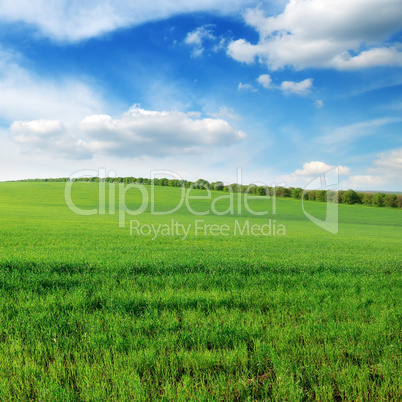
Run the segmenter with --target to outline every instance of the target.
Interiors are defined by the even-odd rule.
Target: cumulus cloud
[[[235,0],[228,2],[224,0],[177,0],[173,2],[168,0],[157,0],[153,1],[141,0],[132,1],[126,0],[113,1],[109,0],[99,0],[95,2],[91,0],[37,0],[33,2],[29,0],[3,0],[0,4],[0,20],[4,22],[22,22],[37,28],[41,34],[59,41],[79,41],[100,35],[117,29],[140,24],[147,22],[170,17],[177,14],[207,11],[217,11],[221,13],[232,13],[254,3],[250,0]]]
[[[260,37],[258,44],[252,44],[243,39],[232,41],[228,48],[228,55],[241,62],[252,63],[257,59],[274,71],[287,65],[299,69],[314,67],[335,68],[341,70],[350,70],[376,66],[402,66],[402,48],[400,43],[384,43],[401,29],[402,2],[398,0],[290,0],[282,13],[276,16],[266,17],[260,8],[248,10],[244,16],[246,23],[255,28]]]
[[[313,79],[309,78],[299,82],[291,81],[283,81],[279,86],[272,83],[271,75],[267,74],[263,74],[258,77],[257,80],[265,89],[278,89],[282,91],[282,92],[286,94],[307,95],[311,90],[313,83]]]
[[[311,89],[313,79],[312,81],[311,77],[300,82],[288,81],[283,81],[280,86],[280,89],[285,93],[290,93],[300,95],[304,95],[309,93]]]
[[[383,152],[379,154],[377,159],[373,161],[372,166],[367,170],[366,174],[353,175],[346,181],[342,184],[344,188],[351,188],[365,190],[374,190],[389,189],[393,188],[395,190],[401,191],[402,189],[401,185],[402,169],[402,149],[395,149],[389,151]]]
[[[371,172],[376,173],[384,173],[382,174],[388,173],[392,174],[395,178],[398,177],[399,181],[402,176],[402,149],[396,149],[391,151],[380,153],[379,158],[373,161],[374,168],[370,169]]]
[[[308,185],[318,188],[323,185],[328,186],[339,185],[339,176],[346,176],[350,174],[350,167],[339,165],[337,166],[328,164],[321,161],[312,161],[310,162],[304,163],[302,169],[297,169],[292,173],[278,177],[280,181],[288,186],[293,186],[304,187]],[[323,176],[325,181],[320,181]]]
[[[320,161],[314,161],[303,164],[303,169],[297,169],[292,175],[299,176],[311,176],[323,174],[337,167],[338,169],[339,175],[348,175],[350,172],[350,168],[343,166],[332,166]]]
[[[243,39],[240,39],[235,41],[230,42],[228,48],[227,52],[229,56],[240,62],[250,64],[254,62],[256,57],[259,53],[259,45],[253,45]]]
[[[10,130],[13,140],[21,146],[24,152],[47,152],[64,155],[72,159],[87,158],[97,155],[125,157],[150,156],[161,157],[176,154],[188,154],[201,153],[211,147],[224,147],[232,145],[246,137],[244,132],[233,129],[226,120],[215,118],[201,118],[193,113],[185,113],[176,111],[164,112],[145,110],[135,105],[119,118],[113,118],[108,115],[91,115],[86,117],[73,128],[68,130],[60,121],[37,120],[28,122],[16,121],[11,125]]]
[[[81,159],[90,158],[91,154],[84,141],[80,140],[66,129],[60,121],[54,121],[42,119],[28,122],[20,121],[16,121],[11,125],[10,130],[14,142],[21,146],[23,153],[31,154],[39,152],[43,152],[49,154],[56,154],[73,159]]]
[[[356,56],[353,57],[347,52],[340,54],[334,58],[334,66],[340,70],[354,70],[374,66],[402,66],[402,46],[399,44],[394,46],[389,47],[375,48],[362,52]]]
[[[264,88],[269,89],[271,88],[272,80],[270,76],[271,75],[265,74],[261,75],[260,75],[257,80]]]

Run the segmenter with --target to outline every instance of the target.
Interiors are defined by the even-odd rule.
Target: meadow
[[[278,401],[399,400],[402,390],[402,210],[339,204],[339,233],[331,234],[316,226],[304,216],[300,200],[259,197],[248,201],[252,211],[269,211],[269,215],[257,216],[242,208],[242,199],[235,198],[235,214],[212,214],[211,201],[222,196],[222,192],[212,192],[212,199],[194,198],[190,206],[196,211],[210,213],[200,216],[192,215],[184,204],[170,215],[154,215],[151,210],[168,211],[178,205],[180,188],[155,187],[155,201],[140,216],[126,216],[124,227],[119,224],[119,212],[106,206],[104,214],[80,216],[68,209],[64,196],[65,183],[0,183],[0,400],[79,401],[274,400]],[[177,233],[155,236],[130,231],[130,220],[136,220],[142,225],[171,225],[172,220],[183,225],[194,225],[197,218],[207,225],[219,224],[229,228],[224,234],[190,230],[186,238]],[[99,207],[99,185],[95,183],[73,183],[72,198],[78,207],[86,211]],[[286,227],[286,234],[257,235],[235,232],[236,222],[263,225],[270,219],[272,224]],[[325,203],[306,201],[304,206],[313,216],[325,217]],[[141,204],[141,193],[132,189],[125,194],[128,208],[137,209]],[[214,205],[222,213],[229,207],[223,198]],[[193,190],[192,195],[203,197],[206,191]],[[110,200],[111,187],[107,184],[105,200]]]

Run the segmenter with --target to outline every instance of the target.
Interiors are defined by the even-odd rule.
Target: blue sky
[[[0,92],[1,180],[69,176],[80,170],[105,168],[121,176],[150,177],[152,169],[172,171],[187,179],[237,181],[237,170],[241,167],[243,183],[255,182],[303,187],[318,176],[334,168],[339,171],[339,187],[366,190],[402,190],[402,5],[401,0],[280,0],[263,2],[250,0],[224,1],[139,1],[135,2],[89,1],[5,1],[0,3]]]

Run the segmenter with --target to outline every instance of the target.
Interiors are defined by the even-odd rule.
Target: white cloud
[[[347,51],[335,57],[333,62],[335,67],[340,70],[354,70],[374,66],[402,66],[402,46],[399,45],[390,47],[374,48],[366,51],[362,51],[359,55],[352,57]]]
[[[329,165],[324,162],[320,161],[312,161],[303,164],[303,169],[296,169],[293,173],[286,175],[280,176],[279,179],[282,183],[286,183],[287,186],[293,186],[304,187],[313,181],[318,183],[317,178],[324,176],[326,179],[325,183],[321,183],[329,186],[338,184],[338,176],[346,176],[350,174],[350,167],[338,165],[340,166]],[[326,174],[328,174],[328,183]]]
[[[353,175],[346,181],[342,183],[342,188],[347,189],[351,188],[355,190],[371,190],[375,191],[378,190],[386,184],[385,178],[383,176],[363,175]]]
[[[299,95],[304,95],[309,93],[312,86],[312,80],[313,79],[309,78],[300,82],[288,81],[283,81],[280,86],[280,88],[283,92],[287,93],[291,93]]]
[[[253,92],[257,92],[258,90],[253,87],[253,85],[249,84],[247,84],[239,83],[238,88],[238,90],[244,90]]]
[[[195,30],[187,34],[184,43],[188,45],[193,47],[192,53],[193,57],[200,57],[204,53],[205,47],[205,43],[208,43],[212,45],[212,51],[217,52],[225,47],[226,39],[222,37],[218,37],[213,34],[213,27],[215,26],[210,24],[199,27]]]
[[[42,120],[38,120],[29,122],[15,121],[11,126],[11,132],[18,133],[22,133],[28,131],[34,135],[46,137],[52,136],[54,134],[59,134],[65,130],[61,122],[60,121]]]
[[[204,26],[200,27],[199,27],[194,31],[190,32],[186,35],[185,42],[186,44],[191,45],[198,46],[202,46],[203,40],[206,38],[214,38],[214,37],[211,33],[211,31]]]
[[[66,122],[70,123],[82,118],[89,114],[102,112],[105,108],[105,103],[98,92],[78,79],[68,77],[58,81],[40,77],[20,66],[25,62],[21,56],[3,51],[0,47],[0,118],[7,121],[41,119],[62,119]]]
[[[231,42],[228,48],[228,55],[241,62],[252,63],[257,57],[260,62],[267,64],[270,69],[274,70],[287,66],[292,66],[297,69],[313,67],[335,68],[342,70],[347,70],[376,66],[402,66],[402,51],[400,43],[383,43],[395,33],[401,30],[402,1],[396,0],[290,0],[282,13],[272,17],[266,17],[261,9],[250,9],[245,14],[245,20],[248,24],[256,29],[260,36],[259,42],[254,45],[242,39]]]
[[[314,161],[303,164],[303,169],[297,169],[292,175],[299,176],[311,176],[323,174],[335,168],[335,166],[332,166],[320,161]],[[350,168],[343,166],[337,166],[339,175],[348,175],[350,172]]]
[[[89,158],[95,155],[126,157],[135,157],[147,155],[161,157],[176,154],[187,154],[202,153],[209,148],[230,146],[245,138],[245,133],[234,129],[224,119],[200,118],[192,113],[184,113],[176,111],[162,112],[145,110],[135,106],[117,119],[107,115],[90,115],[85,118],[73,128],[67,130],[60,121],[37,120],[28,122],[16,121],[11,125],[10,130],[14,141],[20,145],[24,152],[48,152],[65,156],[71,159]]]
[[[91,0],[37,0],[33,2],[29,0],[3,0],[0,4],[0,20],[6,22],[22,22],[37,28],[41,34],[59,41],[78,41],[100,35],[117,29],[140,24],[150,21],[167,18],[178,14],[205,11],[216,11],[222,13],[232,13],[240,10],[245,6],[255,3],[251,0],[233,0],[229,2],[225,0],[177,0],[173,2],[168,0],[138,0],[134,1],[124,0],[115,1],[111,0],[99,0],[95,2]]]
[[[314,104],[316,108],[320,109],[321,108],[325,105],[324,104],[323,100],[316,100]]]
[[[227,39],[223,37],[219,37],[214,41],[216,42],[214,46],[212,47],[212,51],[216,53],[221,50],[225,49],[226,47]]]
[[[390,151],[381,153],[378,158],[373,163],[375,167],[370,170],[374,173],[391,174],[396,178],[399,177],[399,181],[402,177],[402,149],[396,149]]]
[[[249,43],[243,39],[238,39],[240,40],[233,41],[229,44],[227,52],[229,56],[230,56],[238,61],[250,64],[254,62],[256,57],[260,51],[258,51],[259,45],[253,45]]]
[[[271,88],[272,80],[270,76],[271,75],[265,74],[261,75],[260,75],[257,80],[264,88],[269,89]]]
[[[214,118],[216,118],[228,120],[239,120],[240,118],[235,112],[232,108],[229,108],[225,106],[221,106],[218,112],[210,113],[206,113],[210,116]]]
[[[401,181],[402,173],[402,149],[396,149],[389,151],[380,153],[377,159],[373,161],[373,167],[367,169],[367,174],[353,175],[341,185],[345,188],[349,188],[365,190],[374,190],[391,189],[401,191],[402,189]]]
[[[256,80],[266,89],[278,89],[287,94],[305,95],[309,93],[312,87],[313,79],[309,78],[299,82],[291,81],[284,81],[278,86],[272,84],[272,80],[270,74],[261,74]]]
[[[52,121],[43,119],[28,122],[16,121],[11,125],[10,130],[14,142],[21,146],[23,153],[30,154],[41,152],[53,155],[55,154],[72,159],[81,159],[90,158],[91,154],[83,141],[79,139],[67,130],[60,121]]]
[[[402,118],[384,117],[385,118],[374,119],[340,127],[318,138],[317,141],[320,145],[324,145],[326,149],[338,152],[339,147],[345,148],[345,146],[354,142],[358,139],[372,135],[376,133],[378,128],[395,123],[399,123],[402,122]]]
[[[187,45],[193,46],[193,50],[192,54],[195,58],[201,56],[204,51],[203,44],[205,40],[214,40],[215,38],[210,29],[205,26],[197,28],[195,31],[188,33],[184,42]]]

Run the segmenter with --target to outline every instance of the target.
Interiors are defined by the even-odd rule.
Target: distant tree
[[[230,184],[230,186],[233,192],[237,192],[238,190],[238,185],[237,183],[234,183]]]
[[[315,201],[316,197],[316,191],[314,190],[310,191],[308,193],[308,199],[311,201]]]
[[[284,188],[283,195],[285,197],[291,197],[293,188]]]
[[[356,203],[361,204],[363,203],[364,193],[357,192],[358,200],[359,201]]]
[[[326,202],[327,200],[327,194],[326,190],[320,190],[316,191],[316,201],[322,202]]]
[[[250,184],[247,188],[246,193],[251,194],[256,194],[257,186],[254,184]]]
[[[208,189],[210,185],[211,184],[207,181],[203,179],[198,179],[195,183],[194,188],[199,189]]]
[[[343,190],[338,190],[338,203],[342,203],[343,202],[342,200],[343,194],[346,192]]]
[[[364,193],[362,199],[362,203],[365,205],[373,205],[372,202],[373,194],[371,193]]]
[[[296,200],[300,200],[301,197],[303,193],[303,190],[299,187],[292,189],[292,198],[295,198]]]
[[[385,194],[383,193],[375,193],[372,199],[372,205],[379,207],[383,207],[384,205]]]
[[[267,195],[267,187],[265,186],[258,186],[256,190],[256,194],[260,196],[264,196]]]
[[[284,197],[285,195],[285,188],[281,186],[275,188],[275,193],[277,197]]]
[[[212,183],[211,182],[211,186],[214,190],[221,191],[223,190],[224,186],[223,182],[219,181],[216,182]]]
[[[328,190],[327,193],[327,198],[328,202],[335,203],[339,202],[338,201],[338,192],[336,191]]]
[[[398,195],[397,198],[398,199],[397,204],[399,208],[402,208],[402,195]]]
[[[398,199],[396,195],[394,194],[387,194],[384,198],[384,206],[393,208],[398,207]]]
[[[301,188],[293,188],[291,196],[296,199],[301,199],[303,191]]]
[[[350,189],[348,190],[342,194],[342,203],[347,204],[354,204],[359,202],[360,200],[357,193],[354,190]]]

